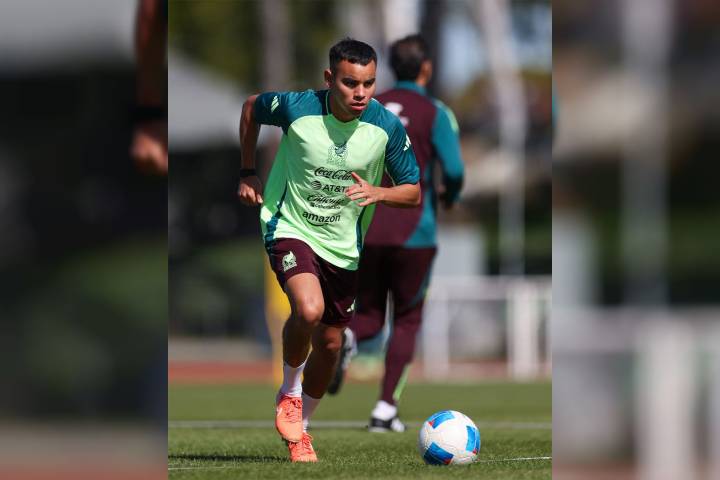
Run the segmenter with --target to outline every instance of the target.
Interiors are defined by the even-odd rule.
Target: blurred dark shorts
[[[354,312],[354,306],[358,285],[358,278],[357,271],[343,269],[328,262],[320,257],[303,241],[290,238],[279,238],[266,246],[271,266],[281,287],[285,290],[285,283],[295,275],[302,273],[311,273],[317,276],[323,293],[325,307],[321,323],[340,327],[348,324]]]

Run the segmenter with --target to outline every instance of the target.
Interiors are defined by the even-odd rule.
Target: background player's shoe
[[[389,420],[382,420],[375,417],[371,417],[370,422],[368,426],[368,431],[377,433],[392,432],[403,432],[406,430],[406,426],[398,419],[400,418],[396,416]]]
[[[285,440],[289,442],[299,442],[303,439],[302,420],[302,397],[292,397],[279,393],[276,402],[276,416],[275,421],[276,429]]]
[[[343,341],[341,349],[339,353],[338,363],[333,377],[327,389],[327,394],[334,395],[338,393],[343,382],[345,374],[352,358],[357,354],[357,346],[354,334],[350,328],[346,328],[343,332],[342,337]]]
[[[307,432],[303,432],[301,441],[297,442],[287,442],[288,447],[290,454],[290,458],[291,462],[317,462],[317,457],[311,443],[312,437]]]

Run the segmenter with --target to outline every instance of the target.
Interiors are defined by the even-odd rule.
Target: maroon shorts
[[[348,324],[354,312],[354,304],[357,291],[357,271],[343,269],[328,262],[320,257],[303,241],[290,238],[278,238],[266,247],[269,256],[270,264],[283,290],[288,279],[299,273],[311,273],[317,276],[322,290],[325,308],[321,322],[327,325],[344,326]]]

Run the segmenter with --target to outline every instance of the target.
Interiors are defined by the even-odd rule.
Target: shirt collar
[[[423,95],[426,95],[426,89],[412,81],[402,80],[395,83],[395,88],[406,89],[412,90]]]

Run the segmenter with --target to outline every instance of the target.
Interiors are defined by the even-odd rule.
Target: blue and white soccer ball
[[[431,415],[423,424],[420,430],[418,441],[419,452],[426,463],[434,465],[468,464],[477,460],[481,442],[480,432],[472,420],[460,412],[449,410],[444,410]]]

